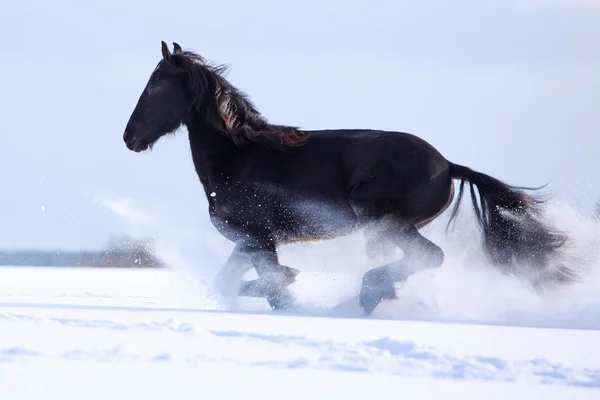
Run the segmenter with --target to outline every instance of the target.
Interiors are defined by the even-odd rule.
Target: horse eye
[[[156,90],[156,86],[154,85],[150,85],[147,87],[148,93],[151,93],[155,91]]]

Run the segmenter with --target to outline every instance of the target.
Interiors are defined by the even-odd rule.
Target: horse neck
[[[200,118],[194,118],[188,125],[188,130],[191,149],[192,157],[196,171],[207,194],[215,190],[221,185],[226,184],[230,178],[229,172],[236,154],[239,150],[232,141]]]

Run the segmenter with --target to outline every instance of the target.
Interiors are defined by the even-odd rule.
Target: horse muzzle
[[[148,142],[144,138],[135,136],[131,130],[125,130],[123,137],[124,142],[129,150],[137,152],[141,152],[147,150],[149,146]]]

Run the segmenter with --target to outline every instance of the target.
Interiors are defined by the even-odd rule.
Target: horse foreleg
[[[246,297],[266,297],[268,292],[268,285],[266,281],[261,278],[247,281],[242,281],[239,291],[238,295]],[[295,277],[299,274],[299,270],[287,266],[281,265],[279,267],[281,267],[285,286],[288,286],[295,282]]]
[[[384,300],[396,299],[395,282],[405,281],[409,276],[414,274],[427,268],[435,268],[441,266],[444,259],[444,254],[441,248],[421,235],[414,226],[409,228],[402,230],[401,235],[397,235],[399,244],[403,250],[404,254],[403,258],[399,260],[367,271],[363,277],[361,291],[359,295],[359,303],[364,312],[370,315],[375,308]]]
[[[253,241],[237,243],[229,258],[216,277],[215,282],[218,291],[227,298],[231,298],[235,295],[257,297],[265,297],[274,311],[292,306],[293,299],[286,286],[294,282],[295,277],[300,271],[279,264],[276,251],[273,245]],[[243,283],[243,275],[254,266],[260,278]]]

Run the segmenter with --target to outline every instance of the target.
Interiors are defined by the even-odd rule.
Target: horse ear
[[[181,47],[178,43],[174,42],[173,43],[174,49],[173,54],[180,53],[182,52],[182,48]]]
[[[161,41],[161,49],[164,61],[170,61],[171,57],[171,53],[167,45],[164,41]]]

